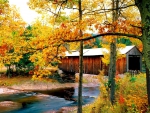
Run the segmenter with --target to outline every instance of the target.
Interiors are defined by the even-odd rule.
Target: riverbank
[[[20,91],[33,90],[48,90],[60,88],[78,87],[78,83],[77,82],[75,83],[59,83],[55,81],[47,80],[49,79],[45,80],[37,80],[35,81],[31,80],[31,77],[22,77],[10,78],[2,77],[4,78],[0,78],[0,94],[5,92],[8,93],[9,91],[13,93]],[[99,75],[95,75],[85,74],[84,73],[83,78],[85,82],[83,83],[83,87],[95,87],[99,85],[99,83],[97,77]],[[78,78],[78,74],[76,74],[76,78]]]

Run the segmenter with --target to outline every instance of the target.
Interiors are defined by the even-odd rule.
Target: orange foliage
[[[136,21],[124,20],[126,19],[119,18],[118,20],[112,23],[106,23],[99,25],[95,25],[95,26],[99,31],[99,33],[103,33],[114,32],[125,33],[130,34],[134,34],[140,36],[142,35],[142,30],[140,29],[141,25],[140,21]]]
[[[7,44],[3,44],[5,45],[1,45],[0,48],[0,55],[3,56],[5,55],[7,50],[8,50],[8,48]]]
[[[120,94],[118,102],[120,103],[118,104],[124,104],[125,102],[125,100],[122,94],[121,96]]]

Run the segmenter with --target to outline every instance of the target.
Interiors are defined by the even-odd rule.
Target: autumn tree
[[[110,59],[109,70],[108,74],[110,83],[110,100],[112,104],[114,104],[115,98],[115,82],[116,68],[116,39],[113,39],[110,44]],[[115,22],[118,18],[118,4],[119,6],[118,2],[120,1],[117,0],[116,2],[113,0],[112,1],[112,9],[116,9],[117,10],[113,10],[112,15],[112,22]],[[116,29],[112,29],[113,31]]]
[[[134,29],[133,25],[130,29],[130,30],[132,31],[127,30],[128,29],[124,26],[129,26],[128,23],[129,21],[129,23],[134,25],[134,23],[130,20],[132,19],[136,20],[136,19],[132,17],[126,18],[126,16],[128,15],[124,14],[124,10],[122,11],[121,5],[128,3],[126,1],[120,2],[118,0],[114,1],[114,0],[112,2],[112,21],[107,21],[105,24],[105,25],[99,27],[99,33],[110,32],[114,33],[117,32],[122,32],[123,30],[124,34],[126,32],[130,33],[128,32],[139,35],[140,34],[140,30],[136,29]],[[110,91],[110,99],[112,104],[114,103],[115,99],[115,75],[117,74],[116,71],[116,65],[117,55],[118,57],[117,52],[117,51],[121,46],[122,48],[124,47],[123,44],[117,44],[117,40],[121,39],[123,37],[120,37],[116,35],[117,36],[106,36],[103,38],[107,39],[105,41],[107,40],[108,44],[110,44],[110,54],[109,71],[108,73],[109,79],[108,83],[109,81]],[[133,31],[131,29],[133,29],[136,31]],[[136,42],[135,38],[134,41],[135,42]],[[130,14],[129,12],[128,14]]]
[[[146,74],[147,86],[148,102],[149,106],[150,104],[150,33],[149,35],[150,29],[148,28],[150,28],[149,24],[150,26],[150,1],[142,0],[135,0],[135,4],[138,8],[140,12],[141,17],[142,33],[142,39],[141,39],[143,44],[143,48],[144,58],[146,66]]]
[[[1,0],[0,3],[0,13],[1,11],[0,18],[0,24],[1,22],[0,29],[0,60],[1,58],[0,63],[1,67],[5,65],[8,66],[8,75],[10,75],[10,66],[16,62],[20,61],[19,60],[22,56],[18,50],[20,45],[24,45],[24,39],[22,38],[20,38],[23,32],[24,32],[25,24],[25,23],[20,16],[19,12],[18,12],[16,7],[14,6],[10,7],[9,4],[8,0]]]

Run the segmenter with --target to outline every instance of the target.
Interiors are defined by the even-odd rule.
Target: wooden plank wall
[[[102,63],[102,59],[101,56],[85,56],[83,59],[83,65],[84,65],[83,69],[83,73],[88,74],[99,74],[99,70],[105,69],[104,70],[106,71],[104,72],[106,76],[107,74],[108,76],[108,66],[106,66],[106,65]],[[60,69],[71,72],[75,72],[78,73],[79,71],[79,57],[67,57],[69,58],[64,58],[63,57],[62,62],[59,66]],[[116,68],[117,72],[115,73],[120,74],[127,72],[126,71],[126,58],[120,58],[122,59],[118,59],[116,63]]]
[[[84,64],[83,69],[83,73],[90,74],[99,74],[99,70],[102,70],[102,66],[103,66],[101,58],[101,56],[93,56],[89,57],[91,56],[87,56],[83,58],[83,66]],[[79,57],[66,57],[68,58],[64,58],[60,61],[62,62],[59,66],[59,68],[66,71],[73,72],[75,71],[77,74],[79,71]]]
[[[116,71],[117,69],[116,74],[122,74],[126,72],[126,58],[120,58],[122,59],[118,59],[116,63]]]

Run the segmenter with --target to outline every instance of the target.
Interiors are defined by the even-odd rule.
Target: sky
[[[30,0],[9,0],[10,5],[16,5],[17,9],[18,7],[19,9],[20,14],[24,21],[28,24],[32,24],[32,23],[35,19],[36,18],[40,16],[40,14],[39,14],[33,10],[32,10],[28,7],[27,2]],[[70,14],[70,10],[67,10],[65,11],[68,16]]]
[[[36,18],[40,15],[38,14],[34,11],[30,9],[29,8],[27,4],[27,2],[30,0],[9,0],[10,5],[16,5],[17,9],[18,7],[19,9],[20,14],[23,19],[27,24],[31,24],[33,20],[34,22],[35,19]]]

